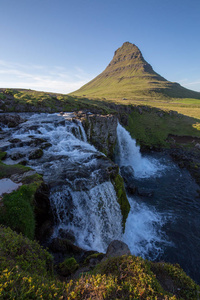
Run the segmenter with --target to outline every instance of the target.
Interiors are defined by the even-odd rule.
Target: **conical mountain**
[[[104,97],[108,99],[116,99],[125,98],[130,99],[159,98],[167,97],[174,98],[195,98],[200,99],[200,93],[184,88],[179,84],[170,82],[155,72],[149,63],[147,63],[143,57],[141,52],[137,46],[126,41],[121,47],[116,50],[112,60],[104,71],[91,81],[76,91],[72,93],[73,95],[90,97]]]

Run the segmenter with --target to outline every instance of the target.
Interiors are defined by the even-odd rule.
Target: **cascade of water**
[[[167,243],[161,229],[166,219],[154,209],[142,203],[138,197],[133,196],[128,199],[131,206],[130,212],[126,222],[125,232],[123,238],[124,241],[128,244],[132,254],[154,259],[158,257],[163,252],[161,245]],[[117,161],[120,167],[131,166],[129,171],[133,170],[135,174],[130,174],[131,178],[138,180],[153,177],[160,176],[162,170],[166,167],[156,159],[143,157],[140,152],[140,148],[136,145],[136,141],[132,139],[129,133],[118,123],[117,129],[118,149],[119,154]]]
[[[120,207],[117,201],[117,197],[112,183],[106,180],[104,166],[107,167],[105,159],[100,160],[103,155],[96,150],[95,147],[87,143],[87,137],[81,122],[71,118],[71,115],[58,116],[57,114],[49,115],[44,114],[40,115],[35,114],[14,133],[13,138],[17,138],[23,140],[28,138],[32,139],[45,140],[51,145],[48,149],[44,149],[44,153],[40,160],[33,160],[29,161],[29,165],[34,168],[43,175],[44,180],[52,186],[50,200],[54,212],[56,225],[55,226],[54,236],[58,234],[60,228],[73,231],[78,245],[84,248],[96,250],[104,252],[110,242],[114,239],[121,239],[122,235],[122,220]],[[28,153],[31,150],[26,149]]]
[[[103,252],[105,252],[108,245],[113,239],[121,239],[122,234],[121,223],[122,220],[121,215],[120,207],[116,199],[116,194],[113,185],[109,182],[105,182],[98,185],[88,191],[75,191],[65,185],[60,191],[52,193],[50,198],[53,209],[56,214],[57,222],[55,233],[59,232],[60,228],[73,231],[80,246],[87,249],[93,249]]]
[[[117,130],[117,134],[119,153],[119,159],[118,157],[120,167],[123,166],[130,166],[134,169],[135,177],[142,178],[148,177],[151,176],[159,175],[159,171],[161,171],[164,167],[164,166],[160,164],[158,160],[142,157],[141,153],[140,152],[140,147],[136,145],[136,141],[130,136],[129,132],[118,123]]]

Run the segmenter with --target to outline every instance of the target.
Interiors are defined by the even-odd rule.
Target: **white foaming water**
[[[58,225],[55,231],[55,235],[57,234],[60,228],[67,230],[72,230],[74,233],[79,246],[89,250],[97,250],[103,252],[105,252],[109,243],[114,239],[122,239],[122,230],[121,226],[122,218],[119,203],[118,205],[116,194],[113,185],[109,182],[105,182],[96,186],[88,191],[74,191],[66,187],[65,187],[60,191],[52,193],[50,199],[53,209],[56,210],[56,214],[58,218]],[[71,198],[69,208],[69,198]],[[71,210],[71,216],[70,213],[70,208]]]
[[[134,169],[134,173],[135,177],[142,178],[153,176],[159,176],[160,171],[162,171],[165,167],[164,165],[160,164],[158,160],[151,158],[151,159],[143,157],[142,156],[140,152],[140,147],[136,145],[136,141],[131,137],[129,132],[118,123],[117,130],[117,135],[119,151],[119,163],[120,167],[123,166],[130,166]]]
[[[161,229],[166,222],[165,217],[143,203],[136,202],[136,199],[132,198],[128,198],[131,206],[131,209],[126,222],[125,232],[123,237],[123,241],[128,244],[129,247],[132,254],[137,256],[141,256],[144,258],[149,258],[153,260],[157,258],[163,251],[163,247],[160,245],[167,245],[168,243]]]
[[[124,242],[127,243],[132,254],[141,256],[144,258],[156,259],[163,251],[163,245],[168,243],[162,231],[162,226],[166,223],[166,218],[155,210],[140,201],[133,197],[128,199],[131,207],[126,223],[125,230],[123,237]],[[160,163],[158,159],[141,157],[140,147],[136,145],[136,141],[132,139],[129,133],[118,123],[117,129],[117,133],[119,153],[118,162],[120,166],[131,166],[134,171],[134,177],[138,179],[152,177],[150,176],[158,177],[162,175],[163,170],[165,170],[166,166]]]
[[[80,247],[105,252],[109,243],[114,239],[122,239],[122,219],[120,207],[117,201],[117,197],[112,183],[107,181],[102,183],[102,167],[98,163],[98,156],[104,155],[96,151],[95,147],[87,143],[87,137],[80,121],[72,120],[71,115],[60,116],[56,114],[51,115],[43,114],[35,114],[14,133],[13,138],[24,140],[42,139],[52,144],[48,149],[44,149],[44,153],[40,160],[30,160],[29,165],[44,175],[45,181],[53,186],[50,197],[51,204],[55,217],[56,224],[54,232],[54,236],[59,235],[59,229],[63,229],[67,231],[72,230],[76,238],[76,242]],[[27,146],[27,153],[32,152],[31,146]]]
[[[87,139],[81,123],[77,121],[73,122],[71,114],[62,117],[55,114],[51,115],[43,114],[35,114],[25,123],[21,124],[19,129],[13,133],[12,138],[17,138],[23,141],[31,141],[34,139],[44,139],[52,145],[49,148],[44,150],[43,156],[38,160],[30,160],[29,165],[43,174],[46,181],[52,183],[55,179],[57,187],[52,190],[50,199],[56,218],[56,222],[55,235],[58,234],[60,228],[73,231],[78,245],[84,248],[105,252],[109,242],[115,239],[123,239],[129,246],[133,254],[145,256],[154,251],[155,256],[160,251],[157,245],[162,239],[159,229],[161,227],[163,220],[156,212],[151,210],[146,205],[136,203],[133,199],[129,199],[131,206],[131,210],[127,220],[125,233],[123,238],[121,224],[122,220],[121,213],[113,185],[109,182],[99,182],[99,169],[95,168],[97,160],[95,154],[99,155],[97,150],[91,145],[87,143]],[[119,149],[120,155],[120,166],[132,165],[136,177],[146,177],[158,174],[163,167],[155,160],[151,161],[141,156],[139,148],[126,130],[119,124],[117,128]],[[78,167],[84,170],[83,177],[73,178],[69,176],[75,172]],[[28,155],[33,148],[38,146],[29,146],[29,143],[25,143],[24,149]],[[15,148],[15,151],[22,151],[22,148]],[[12,153],[12,148],[8,152]]]

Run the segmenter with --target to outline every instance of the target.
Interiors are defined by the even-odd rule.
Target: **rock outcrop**
[[[102,152],[110,158],[113,158],[114,150],[114,148],[116,144],[117,136],[117,132],[116,130],[118,121],[116,116],[111,114],[107,115],[94,114],[90,113],[78,112],[76,115],[79,120],[81,121],[86,133],[88,140],[89,143],[95,146],[98,150]]]

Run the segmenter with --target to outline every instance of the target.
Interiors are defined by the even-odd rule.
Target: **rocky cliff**
[[[115,147],[117,139],[117,124],[118,120],[116,115],[110,115],[112,114],[107,115],[95,114],[89,113],[79,112],[77,113],[76,114],[77,118],[81,121],[86,133],[89,142],[93,145],[100,151],[110,158],[113,158],[114,147]]]

